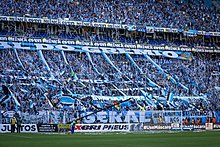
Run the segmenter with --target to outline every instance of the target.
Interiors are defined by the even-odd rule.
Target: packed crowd
[[[113,1],[105,0],[79,0],[46,0],[48,1],[32,0],[28,1],[24,0],[2,0],[0,3],[0,15],[23,16],[37,17],[60,18],[67,18],[71,20],[93,22],[97,22],[114,23],[143,25],[146,26],[165,27],[183,29],[201,30],[208,31],[220,31],[220,20],[218,19],[220,14],[218,9],[214,5],[210,5],[211,1],[209,1],[209,4],[205,3],[205,0],[140,0],[131,0],[123,1],[117,0]]]
[[[6,100],[5,91],[1,90],[1,110],[13,110],[36,114],[43,109],[52,110],[67,109],[71,111],[79,111],[83,112],[104,109],[108,106],[108,110],[165,110],[169,109],[182,110],[219,110],[220,103],[219,98],[219,91],[214,87],[220,87],[219,83],[220,73],[220,62],[219,54],[195,53],[192,60],[171,59],[160,56],[160,57],[152,56],[153,60],[179,83],[183,84],[190,90],[187,90],[177,84],[172,82],[169,78],[162,74],[154,65],[141,55],[131,55],[131,57],[143,73],[123,54],[106,54],[114,66],[110,65],[102,54],[71,52],[66,51],[62,55],[61,51],[33,51],[14,49],[0,50],[1,63],[0,68],[1,86],[6,85],[13,95],[13,98]],[[144,96],[143,91],[148,92],[152,100],[151,104],[145,99],[130,99],[126,104],[122,104],[116,107],[112,105],[115,100],[91,99],[90,95],[103,96]],[[167,103],[167,98],[171,92],[176,96],[203,96],[207,98],[208,102],[201,99],[192,99],[188,102],[178,99],[174,99],[172,104]],[[72,104],[68,103],[62,101],[62,96],[69,95],[73,101]],[[149,79],[158,85],[158,88],[149,84]],[[16,105],[20,102],[20,106]]]

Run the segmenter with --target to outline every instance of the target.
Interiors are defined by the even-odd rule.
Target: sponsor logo
[[[37,128],[36,124],[22,124],[21,127],[21,132],[37,132]],[[0,124],[0,132],[5,132],[3,133],[10,132],[11,132],[11,125],[9,124]],[[16,128],[17,130],[17,127]]]
[[[144,125],[143,129],[144,127],[144,130],[170,130],[172,128],[171,125]]]
[[[39,124],[37,125],[38,131],[39,132],[58,132],[58,129],[57,124]]]
[[[129,131],[130,129],[130,125],[128,124],[77,124],[75,128],[75,131],[78,132],[104,132],[102,131],[106,132],[111,131],[109,132],[116,131]]]
[[[70,128],[70,124],[58,124],[58,129],[69,129]]]

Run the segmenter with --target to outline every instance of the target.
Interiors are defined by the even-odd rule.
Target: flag
[[[78,80],[78,78],[75,72],[73,70],[71,73],[71,78],[72,76],[73,80]]]
[[[215,85],[215,89],[218,91],[220,91],[220,87],[216,86]]]
[[[168,100],[170,104],[171,102],[172,104],[173,100],[174,95],[171,91],[168,96]]]
[[[118,100],[117,100],[113,102],[115,108],[118,110],[120,109],[120,104]]]
[[[135,31],[136,30],[136,26],[134,25],[129,25],[127,30],[130,31]]]
[[[170,80],[171,76],[169,74],[167,78],[169,79],[167,80]]]
[[[148,85],[152,87],[160,87],[158,85],[149,79],[148,81]]]
[[[75,72],[72,71],[71,75],[74,79]]]

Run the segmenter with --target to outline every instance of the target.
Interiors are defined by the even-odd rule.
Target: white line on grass
[[[8,134],[0,134],[0,135],[5,136],[14,137],[25,138],[30,139],[34,137],[32,137],[20,135]]]

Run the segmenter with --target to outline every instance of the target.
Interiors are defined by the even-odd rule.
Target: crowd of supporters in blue
[[[1,110],[20,110],[23,112],[36,112],[45,109],[64,109],[66,105],[61,103],[61,95],[71,95],[76,94],[104,96],[122,96],[121,90],[125,95],[132,96],[138,96],[143,95],[140,89],[147,91],[153,96],[159,96],[163,97],[170,92],[177,96],[205,96],[210,102],[198,99],[191,99],[189,104],[181,100],[174,100],[175,108],[162,103],[162,108],[158,108],[159,105],[154,107],[146,103],[146,100],[138,100],[132,99],[129,104],[121,109],[134,110],[152,110],[163,109],[192,110],[205,110],[203,109],[219,110],[219,91],[215,88],[220,86],[219,83],[220,62],[218,54],[195,53],[192,60],[171,59],[164,57],[151,57],[154,61],[170,74],[174,76],[177,81],[183,83],[190,90],[186,90],[174,84],[160,73],[152,64],[140,55],[131,55],[134,60],[143,71],[143,75],[140,74],[134,66],[124,55],[108,55],[115,65],[122,73],[117,72],[105,59],[101,54],[90,54],[94,64],[92,66],[85,53],[71,52],[65,52],[66,57],[69,65],[65,63],[59,51],[42,51],[45,59],[50,67],[50,70],[45,66],[37,51],[17,50],[20,59],[25,69],[23,69],[17,59],[15,52],[11,49],[1,50],[1,81],[2,85],[7,85],[11,91],[21,104],[21,107],[16,107],[16,103],[12,98],[6,103],[1,104]],[[101,109],[114,101],[102,100],[97,100],[91,101],[91,97],[75,97],[75,109],[80,110],[94,110],[98,107]],[[162,89],[157,89],[153,90],[149,88],[147,77],[162,87]],[[103,80],[108,81],[105,83],[95,83],[83,81],[84,80]],[[93,66],[102,74],[99,75],[94,71]],[[116,85],[119,91],[113,86]]]
[[[204,1],[206,0],[128,0],[124,1],[116,0],[113,1],[109,0],[49,0],[45,1],[37,0],[2,0],[0,3],[0,15],[24,16],[25,14],[32,17],[36,17],[59,18],[69,18],[70,20],[74,20],[92,22],[118,23],[125,24],[131,24],[151,26],[160,27],[171,27],[181,29],[186,29],[210,31],[220,31],[219,9],[214,6],[210,0]]]
[[[90,96],[80,97],[75,97],[74,105],[70,107],[61,102],[61,95],[72,95],[76,94],[104,96],[121,96],[122,93],[128,96],[139,96],[144,94],[140,89],[147,90],[155,101],[155,105],[150,105],[144,100],[131,99],[125,104],[118,105],[108,109],[117,110],[158,110],[165,109],[206,111],[213,110],[220,110],[219,88],[220,86],[220,61],[219,54],[201,53],[193,53],[192,60],[185,60],[168,58],[161,56],[152,56],[151,58],[162,68],[173,76],[177,82],[183,83],[190,90],[186,90],[174,84],[160,73],[156,67],[141,55],[130,55],[145,74],[140,74],[134,65],[122,54],[118,55],[110,54],[107,55],[112,62],[121,72],[119,72],[108,63],[102,54],[90,53],[93,64],[89,61],[88,57],[85,53],[73,52],[65,52],[65,56],[69,64],[66,64],[60,51],[41,51],[50,69],[45,64],[40,57],[38,51],[8,49],[6,50],[0,50],[0,76],[2,89],[1,92],[2,101],[6,92],[3,90],[4,84],[8,89],[10,94],[17,99],[21,106],[16,105],[16,100],[12,98],[5,103],[1,103],[0,110],[19,110],[23,112],[34,113],[46,109],[52,110],[63,109],[69,109],[72,111],[93,111],[98,110],[115,103],[115,100],[93,100]],[[219,11],[215,6],[204,5],[204,1],[200,0],[177,0],[160,1],[152,0],[141,0],[137,1],[133,0],[124,1],[92,0],[87,1],[61,0],[50,0],[46,1],[33,0],[29,1],[19,0],[2,0],[0,3],[0,15],[23,16],[28,13],[31,17],[66,18],[74,20],[97,22],[102,22],[132,24],[161,27],[170,27],[184,29],[192,29],[210,31],[220,31]],[[182,100],[175,99],[172,105],[156,100],[155,96],[168,97],[170,93],[176,96],[204,96],[208,101],[200,99],[191,99],[189,104]],[[107,38],[114,42],[115,38],[110,35],[99,36],[99,34],[82,35],[78,34],[77,39],[97,41]],[[161,40],[151,40],[127,38],[125,39],[119,37],[121,42],[147,42],[153,44],[171,43]],[[161,87],[154,90],[150,89],[148,83],[148,78],[159,85]],[[90,80],[92,79],[109,81],[105,83],[99,83],[83,82],[83,80]],[[201,40],[194,40],[186,45],[190,46],[203,44]],[[176,45],[182,45],[182,42],[177,40]],[[23,66],[17,61],[19,56]],[[100,74],[93,70],[97,69]],[[206,46],[212,46],[210,43]]]

